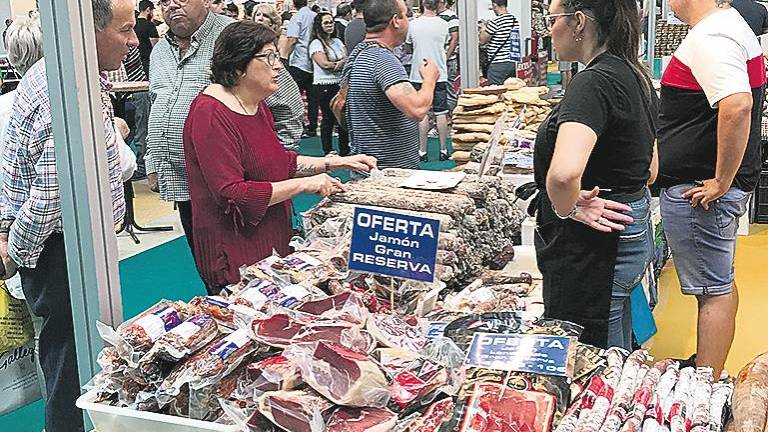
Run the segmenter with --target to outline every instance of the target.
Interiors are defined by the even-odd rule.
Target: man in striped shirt
[[[379,168],[396,168],[417,169],[419,165],[419,138],[418,123],[425,117],[432,105],[434,91],[440,73],[434,62],[426,59],[413,67],[418,67],[423,80],[421,89],[417,91],[411,83],[402,64],[391,50],[403,44],[407,37],[409,25],[405,3],[400,0],[382,0],[365,3],[364,16],[367,32],[366,39],[351,53],[341,81],[349,80],[346,109],[352,152],[356,154],[366,154],[377,158]]]
[[[74,406],[80,390],[61,214],[61,201],[54,148],[51,111],[44,60],[40,60],[26,74],[19,85],[7,133],[7,144],[3,154],[2,221],[0,225],[0,255],[6,268],[5,278],[10,277],[18,264],[24,294],[34,313],[43,318],[39,355],[47,389],[45,430],[49,432],[78,432],[84,430],[82,412]],[[99,70],[104,72],[119,69],[130,48],[139,45],[134,32],[134,3],[129,0],[92,0]],[[125,212],[122,177],[112,109],[108,94],[110,84],[101,76],[101,101],[114,221],[115,225],[121,223]]]
[[[518,30],[518,21],[507,9],[507,0],[492,0],[492,8],[497,17],[489,22],[483,22],[479,39],[481,44],[487,44],[488,59],[489,65],[486,79],[491,83],[496,85],[501,84],[508,78],[516,75],[516,64],[510,56],[510,45],[514,30]]]

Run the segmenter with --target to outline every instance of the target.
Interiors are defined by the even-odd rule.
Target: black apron
[[[607,348],[608,338],[608,321],[619,237],[619,232],[607,233],[599,232],[581,223],[571,220],[561,220],[556,217],[541,219],[544,214],[549,213],[554,217],[549,200],[545,193],[540,193],[535,243],[538,266],[543,275],[543,293],[545,309],[544,316],[576,323],[586,328],[579,339],[585,343],[600,347]]]
[[[559,107],[555,107],[541,126],[537,138],[534,157],[537,183],[539,190],[536,217],[535,245],[538,265],[543,277],[544,317],[574,322],[585,327],[580,341],[599,347],[608,348],[608,322],[619,239],[619,232],[605,233],[599,232],[579,222],[572,220],[562,220],[554,214],[551,202],[546,193],[546,175],[552,159],[557,133],[557,122]],[[645,191],[609,195],[601,192],[600,197],[621,202],[629,202],[640,198]],[[585,178],[583,188],[590,189],[594,186]],[[611,185],[597,185],[604,188]]]

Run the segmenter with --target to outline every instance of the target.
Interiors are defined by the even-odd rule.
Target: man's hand
[[[148,184],[149,188],[152,192],[159,193],[158,175],[156,173],[152,173],[147,176],[148,180]]]
[[[709,205],[727,193],[731,185],[726,185],[722,182],[716,179],[703,180],[703,185],[695,187],[682,194],[682,197],[691,200],[691,205],[695,207],[700,204],[705,210],[709,210]]]
[[[424,59],[420,67],[420,73],[424,81],[427,82],[436,83],[439,78],[439,71],[435,63],[429,59]]]
[[[0,271],[0,279],[6,280],[10,278],[16,274],[17,270],[17,265],[9,255],[8,252],[8,234],[0,234],[0,258],[2,261],[3,267]]]
[[[580,191],[579,197],[576,204],[576,211],[571,218],[590,227],[598,231],[608,233],[615,231],[622,231],[626,228],[623,224],[631,223],[634,221],[632,217],[618,212],[630,212],[632,208],[624,204],[609,200],[598,198],[599,188],[595,187],[592,191]]]

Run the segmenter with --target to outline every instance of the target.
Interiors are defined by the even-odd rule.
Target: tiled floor
[[[138,224],[145,227],[160,226],[173,226],[175,230],[168,232],[149,232],[136,234],[141,242],[137,245],[127,233],[118,234],[118,249],[121,260],[135,255],[181,236],[183,232],[177,211],[174,210],[173,204],[161,201],[158,194],[151,192],[148,187],[146,181],[141,182],[134,182],[135,197],[134,202],[136,218]]]

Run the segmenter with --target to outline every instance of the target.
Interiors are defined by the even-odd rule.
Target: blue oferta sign
[[[394,277],[429,282],[434,282],[439,231],[439,221],[431,219],[359,207],[355,211],[349,262],[349,270],[378,274]]]

